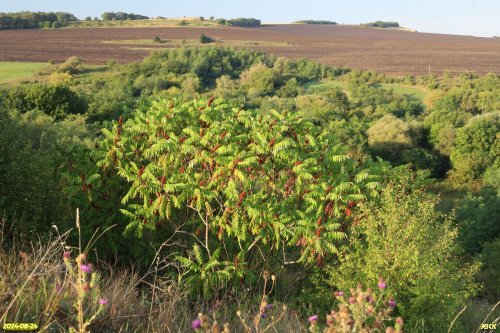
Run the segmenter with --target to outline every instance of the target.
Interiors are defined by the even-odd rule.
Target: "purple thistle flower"
[[[262,312],[260,316],[262,318],[266,318],[267,316],[268,315],[264,312]]]
[[[378,287],[382,290],[384,290],[386,288],[386,284],[384,280],[381,278],[380,278],[378,283]]]
[[[350,297],[348,301],[349,301],[350,304],[355,304],[356,303],[356,299],[354,297]]]
[[[309,322],[314,322],[318,320],[318,316],[317,315],[313,315],[308,318]]]
[[[271,304],[267,304],[265,307],[266,310],[270,309],[274,306]]]
[[[195,319],[192,323],[192,328],[195,330],[199,329],[200,327],[201,329],[202,324],[200,319],[196,318],[198,319]]]
[[[80,265],[80,270],[86,273],[90,273],[92,270],[92,266],[90,265],[89,265],[84,264]]]
[[[396,303],[394,299],[392,297],[389,301],[389,305],[391,308],[395,308],[396,307]]]
[[[63,253],[63,257],[65,260],[69,260],[71,256],[70,252],[68,251],[64,251]]]
[[[102,306],[107,305],[108,301],[106,298],[100,298],[99,300],[99,304],[102,305]]]
[[[335,296],[340,297],[344,295],[344,292],[342,291],[336,291],[335,294]]]

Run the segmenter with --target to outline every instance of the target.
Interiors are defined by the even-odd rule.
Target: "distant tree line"
[[[261,20],[253,18],[242,18],[230,19],[230,20],[219,18],[220,19],[216,19],[217,24],[222,25],[234,26],[247,27],[251,27],[260,26],[261,24]]]
[[[149,19],[149,17],[147,16],[132,13],[116,12],[103,12],[101,16],[102,20],[138,20]]]
[[[50,28],[59,28],[65,26],[74,21],[78,21],[78,18],[72,14],[65,12],[37,12],[21,11],[23,12],[5,13],[0,13],[0,30],[15,29],[27,29]]]
[[[374,22],[362,24],[360,25],[362,26],[368,27],[387,28],[395,28],[400,27],[399,23],[398,22],[386,21],[388,22],[382,21],[378,21]]]
[[[302,24],[330,24],[337,25],[337,22],[325,20],[300,20],[293,23]]]

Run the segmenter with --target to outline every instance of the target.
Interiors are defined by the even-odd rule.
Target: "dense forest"
[[[0,293],[7,295],[0,305],[2,320],[37,323],[51,332],[70,327],[106,332],[174,331],[225,332],[263,332],[272,328],[281,332],[341,332],[342,326],[369,332],[413,332],[474,332],[500,297],[500,197],[500,75],[477,76],[472,74],[396,78],[373,72],[334,67],[307,60],[291,60],[254,51],[203,47],[157,51],[138,63],[120,65],[112,60],[96,70],[74,56],[61,64],[48,64],[35,81],[0,86],[0,205],[1,218]],[[393,87],[412,87],[426,92],[424,99],[399,91]],[[60,266],[66,267],[68,283],[61,281]],[[489,321],[499,316],[494,310]]]

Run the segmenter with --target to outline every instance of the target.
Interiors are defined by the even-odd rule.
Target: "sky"
[[[285,23],[305,19],[330,20],[345,24],[359,24],[378,20],[399,22],[401,26],[411,28],[421,32],[429,32],[490,37],[500,35],[500,0],[249,0],[245,1],[237,0],[133,0],[0,0],[0,12],[12,12],[24,10],[35,11],[67,11],[81,18],[99,16],[106,11],[116,11],[131,12],[152,17],[161,16],[171,18],[201,16],[208,17],[212,16],[225,18],[250,17],[261,19],[263,23]]]

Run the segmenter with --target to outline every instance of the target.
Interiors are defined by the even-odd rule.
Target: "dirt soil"
[[[332,65],[363,69],[369,69],[393,75],[403,75],[408,74],[419,75],[426,74],[430,71],[436,75],[446,70],[453,72],[471,72],[481,74],[489,72],[500,73],[500,38],[490,38],[424,33],[396,30],[366,28],[357,26],[331,25],[266,25],[256,28],[220,27],[176,27],[154,28],[97,28],[41,30],[16,30],[0,31],[0,61],[52,61],[61,62],[73,55],[81,57],[88,64],[103,64],[109,59],[114,59],[121,63],[140,61],[153,50],[173,46],[157,45],[128,45],[108,42],[118,40],[152,40],[155,35],[163,39],[198,39],[202,32],[214,39],[225,40],[278,42],[276,44],[254,45],[247,47],[291,58],[307,58]]]

